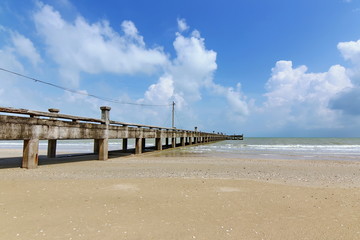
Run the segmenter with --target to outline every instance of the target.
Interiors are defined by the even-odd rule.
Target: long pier
[[[242,135],[227,135],[220,133],[208,133],[198,131],[195,126],[195,131],[146,125],[128,123],[110,120],[110,107],[104,106],[99,108],[101,109],[101,119],[83,117],[60,114],[58,109],[49,109],[49,112],[34,111],[25,109],[20,109],[0,107],[0,136],[0,140],[23,140],[23,148],[22,167],[30,169],[38,167],[39,145],[39,140],[48,140],[48,145],[47,158],[56,158],[56,152],[57,140],[80,139],[94,139],[94,153],[98,155],[98,160],[107,160],[109,151],[108,146],[109,139],[122,139],[122,151],[127,151],[128,147],[128,139],[135,138],[135,154],[139,154],[143,152],[145,148],[146,139],[155,139],[155,150],[161,150],[165,147],[173,147],[190,145],[230,139],[233,140],[242,140]],[[162,142],[165,137],[165,145],[163,146]],[[180,139],[180,144],[177,143],[177,139]],[[170,138],[171,144],[168,143]]]

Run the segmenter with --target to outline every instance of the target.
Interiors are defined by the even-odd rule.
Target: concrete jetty
[[[110,120],[110,107],[104,106],[99,108],[101,109],[101,118],[99,119],[60,114],[60,110],[52,108],[47,112],[35,111],[31,110],[0,107],[0,140],[23,140],[23,150],[22,167],[30,169],[38,166],[39,140],[48,140],[48,147],[47,158],[56,158],[56,150],[57,140],[80,139],[94,139],[94,153],[98,155],[99,160],[108,160],[108,143],[109,139],[122,139],[122,151],[128,150],[128,139],[135,138],[135,154],[141,154],[145,147],[146,139],[155,139],[155,150],[163,150],[162,139],[166,139],[165,147],[173,147],[190,145],[230,139],[233,140],[242,140],[242,135],[226,135],[222,133],[209,133],[198,131],[195,126],[195,130],[186,130],[147,125],[128,123]],[[180,143],[176,143],[179,138]],[[169,139],[171,140],[170,146]]]

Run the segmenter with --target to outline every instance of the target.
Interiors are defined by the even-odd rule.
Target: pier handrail
[[[150,125],[138,124],[122,122],[116,121],[112,121],[111,119],[110,124],[112,124],[126,126],[143,127],[143,128],[156,129],[171,130],[176,131],[180,131],[193,132],[193,131],[181,129],[176,128],[172,128],[156,126]]]
[[[105,123],[105,121],[101,119],[92,118],[75,116],[71,115],[55,113],[38,111],[31,110],[25,109],[20,109],[5,107],[0,107],[0,112],[3,112],[17,114],[28,115],[31,117],[35,117],[33,116],[40,117],[59,118],[63,119],[67,119],[75,121],[98,122],[96,123]]]
[[[57,113],[51,112],[47,112],[37,111],[25,109],[19,109],[8,107],[0,107],[0,112],[10,113],[15,114],[28,115],[31,117],[44,117],[60,119],[66,119],[74,121],[77,121],[92,122],[104,124],[106,120],[93,118],[75,116],[71,115]],[[168,130],[176,131],[191,132],[196,132],[196,131],[174,128],[163,127],[150,125],[141,124],[137,124],[124,122],[110,120],[108,124],[127,126],[128,126],[153,129]]]

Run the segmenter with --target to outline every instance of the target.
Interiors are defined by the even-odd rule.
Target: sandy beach
[[[21,151],[1,149],[0,154],[0,239],[177,239],[360,239],[360,163],[343,161],[267,160],[226,158],[197,155],[180,155],[172,150],[141,155],[113,158],[107,161],[96,161],[90,156],[40,161],[40,166],[33,170],[22,169],[15,165]]]

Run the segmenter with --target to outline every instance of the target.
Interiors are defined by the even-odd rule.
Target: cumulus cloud
[[[279,118],[279,126],[291,122],[297,123],[300,126],[307,128],[320,127],[334,127],[336,115],[336,113],[329,108],[329,102],[340,92],[346,89],[354,86],[346,73],[346,69],[339,65],[332,66],[327,72],[319,73],[307,73],[307,66],[300,66],[294,69],[291,61],[278,61],[272,71],[272,75],[266,85],[268,92],[264,95],[268,98],[264,105],[267,113],[271,112]]]
[[[172,76],[170,75],[165,75],[161,77],[160,77],[159,81],[155,84],[152,84],[145,93],[145,98],[148,102],[156,104],[167,104],[172,100],[176,102],[179,107],[183,106],[183,105],[185,101],[182,97],[182,96],[175,92],[174,82]]]
[[[216,58],[217,54],[215,51],[207,49],[205,45],[205,39],[201,37],[200,32],[196,30],[192,31],[188,37],[181,33],[189,28],[184,19],[178,19],[179,32],[176,33],[176,37],[173,44],[177,56],[171,61],[164,74],[156,84],[151,85],[145,94],[145,101],[156,102],[169,102],[173,100],[177,103],[177,110],[187,106],[191,103],[201,100],[203,91],[211,92],[224,98],[230,107],[232,114],[243,116],[248,114],[249,112],[246,100],[242,93],[240,83],[235,89],[230,87],[225,87],[214,82],[214,75],[217,68]]]
[[[175,87],[184,94],[192,101],[199,100],[201,99],[201,95],[200,91],[202,87],[210,86],[213,81],[213,77],[214,73],[217,68],[216,59],[216,51],[206,49],[204,41],[205,41],[195,29],[188,38],[179,33],[178,32],[173,45],[176,52],[176,56],[168,70],[169,74],[173,76]]]
[[[330,101],[329,105],[332,109],[337,110],[348,115],[360,115],[360,111],[358,106],[360,106],[360,67],[360,40],[357,41],[341,42],[338,44],[338,48],[345,60],[349,61],[354,65],[347,69],[347,74],[351,79],[353,84],[354,85],[340,92],[335,96]]]
[[[327,73],[307,73],[307,66],[301,66],[294,69],[291,61],[278,61],[272,71],[272,75],[266,85],[269,92],[264,95],[268,97],[267,104],[271,106],[278,106],[291,105],[293,103],[302,103],[311,100],[311,101],[317,99],[318,103],[326,104],[330,97],[344,89],[352,86],[352,84],[346,73],[346,69],[339,65],[332,66]]]
[[[341,42],[337,45],[338,48],[345,60],[350,60],[353,64],[360,65],[360,40],[357,41]]]
[[[356,87],[352,88],[348,88],[341,92],[332,99],[331,100],[329,104],[332,109],[339,110],[346,114],[353,115],[360,115],[360,87]]]
[[[102,21],[94,23],[89,23],[81,16],[77,17],[74,22],[69,22],[64,20],[58,11],[54,10],[51,6],[40,3],[38,9],[34,14],[34,19],[37,31],[44,39],[47,46],[48,53],[52,58],[60,67],[60,72],[65,81],[74,86],[78,86],[80,80],[79,75],[82,72],[93,74],[104,72],[120,74],[152,73],[167,63],[167,57],[161,48],[147,48],[141,36],[135,26],[131,21],[124,21],[121,25],[123,35],[112,29],[107,21]]]

